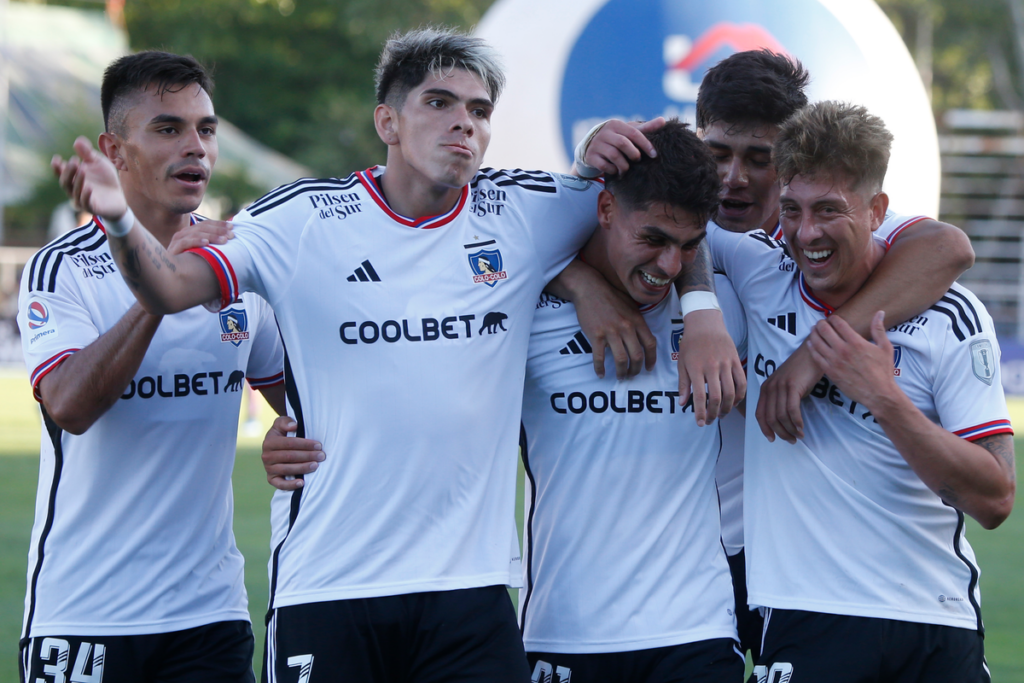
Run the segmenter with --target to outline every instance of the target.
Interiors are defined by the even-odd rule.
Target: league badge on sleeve
[[[496,249],[482,249],[468,255],[469,263],[474,274],[473,279],[474,283],[484,283],[491,287],[495,286],[498,281],[507,279],[507,274],[503,267],[503,262],[500,250]]]
[[[897,377],[901,376],[900,362],[902,357],[902,346],[898,345],[893,345],[894,353],[894,366],[893,375]]]
[[[35,330],[44,327],[48,324],[50,317],[49,311],[43,302],[35,299],[30,301],[26,315],[28,325],[31,330]]]
[[[233,344],[237,347],[244,341],[249,339],[247,313],[244,308],[232,306],[219,312],[219,320],[222,331],[221,338],[221,342],[229,342]]]
[[[976,378],[988,385],[992,385],[995,372],[995,365],[996,361],[994,351],[990,340],[984,339],[972,341],[970,348],[973,372]]]

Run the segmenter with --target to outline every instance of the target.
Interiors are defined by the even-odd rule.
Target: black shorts
[[[532,683],[593,683],[742,683],[745,663],[732,638],[719,638],[672,646],[625,652],[588,654],[568,654],[533,652],[527,653],[532,673]]]
[[[54,681],[95,681],[105,683],[255,683],[252,665],[254,643],[250,624],[245,621],[227,621],[169,633],[127,636],[43,636],[30,639],[22,649],[19,668],[22,683],[40,680],[50,683]]]
[[[766,613],[762,654],[756,663],[751,682],[834,683],[991,683],[984,657],[983,636],[978,630],[886,619],[837,615],[789,610],[769,609]]]
[[[314,683],[342,681],[365,683],[426,683],[454,681],[508,683],[527,683],[529,672],[513,606],[504,585],[477,588],[314,603],[276,608],[272,613],[267,632],[262,680],[266,683]]]
[[[761,642],[764,620],[759,610],[752,610],[747,605],[747,596],[744,552],[741,548],[739,553],[727,557],[732,578],[735,600],[735,613],[740,644],[740,649],[744,652],[750,651],[753,661],[756,661],[760,653]]]

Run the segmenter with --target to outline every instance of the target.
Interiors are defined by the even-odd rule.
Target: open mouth
[[[669,284],[671,280],[667,278],[658,278],[644,271],[640,271],[641,279],[647,284],[656,288],[660,288]]]
[[[751,206],[752,202],[745,202],[733,199],[721,199],[721,207],[729,211],[742,211]]]
[[[803,251],[804,256],[813,264],[820,264],[826,262],[834,252],[834,250],[819,250],[813,251],[805,249]]]
[[[176,178],[183,181],[191,183],[198,183],[203,180],[203,176],[198,173],[181,173],[174,176]]]

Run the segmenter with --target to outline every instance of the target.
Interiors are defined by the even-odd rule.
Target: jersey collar
[[[469,196],[469,185],[463,187],[457,202],[448,212],[439,215],[416,218],[409,218],[396,213],[388,205],[382,192],[377,183],[377,178],[385,170],[377,165],[356,174],[359,179],[379,208],[393,220],[404,226],[421,229],[431,229],[440,227],[449,223],[457,217],[465,205]],[[379,169],[381,173],[374,174]]]
[[[805,302],[813,309],[824,314],[827,317],[834,313],[835,309],[816,298],[811,291],[805,280],[803,273],[799,274],[798,285],[801,296]]]

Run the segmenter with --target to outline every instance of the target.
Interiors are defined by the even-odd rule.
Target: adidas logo
[[[376,282],[382,281],[368,260],[364,260],[359,268],[356,269],[352,275],[348,276],[347,281],[352,282],[365,282],[369,281]]]
[[[795,336],[797,334],[796,321],[796,316],[795,311],[773,317],[767,318],[767,322],[772,325]]]
[[[560,350],[560,355],[579,355],[592,353],[592,348],[582,331],[576,333],[572,339]]]

